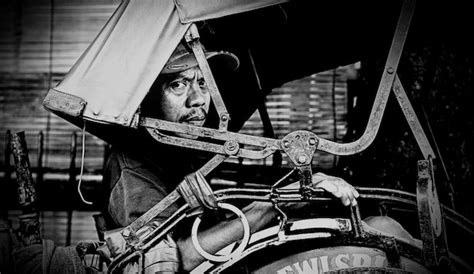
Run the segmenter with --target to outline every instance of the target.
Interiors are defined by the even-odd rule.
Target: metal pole
[[[67,195],[72,196],[74,192],[73,193],[74,186],[76,179],[76,167],[75,163],[76,159],[77,141],[77,135],[74,131],[71,136],[70,155],[69,178],[67,189]],[[68,247],[71,243],[72,225],[73,203],[73,199],[69,199],[68,205],[67,220],[67,225],[66,244]]]
[[[44,172],[43,165],[44,142],[44,135],[42,131],[40,131],[38,135],[38,146],[37,169],[36,185],[41,185],[43,181],[43,176]]]

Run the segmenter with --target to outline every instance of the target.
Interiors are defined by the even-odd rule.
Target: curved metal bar
[[[273,197],[270,189],[256,189],[234,188],[221,189],[214,192],[218,201],[245,199],[260,201],[269,201],[270,197],[280,202],[287,201],[301,201],[299,190],[280,189],[276,190],[273,193],[278,193],[279,197]],[[416,206],[416,195],[408,192],[392,189],[378,188],[356,187],[361,199],[384,200],[404,204],[412,206]],[[465,217],[451,209],[443,205],[442,208],[445,218],[458,226],[470,234],[474,236],[474,223]],[[330,195],[322,190],[315,190],[307,201],[325,201],[333,199]]]
[[[231,188],[214,191],[217,201],[222,202],[234,200],[244,200],[274,202],[281,202],[288,201],[297,202],[320,201],[322,202],[335,199],[330,194],[322,190],[318,190],[312,191],[310,199],[304,198],[299,191],[299,189],[270,189]],[[188,213],[189,205],[184,205],[173,215],[151,233],[141,240],[139,245],[131,247],[113,261],[109,267],[109,271],[114,271],[125,265],[126,261],[129,260],[141,252],[145,252],[158,242],[181,221],[190,216]],[[406,204],[412,206],[416,206],[416,195],[408,192],[393,189],[375,188],[365,188],[359,187],[358,190],[362,199],[386,200]],[[473,235],[473,224],[464,217],[458,214],[449,208],[443,207],[445,214],[445,218],[452,222]],[[241,253],[244,258],[249,251],[255,249],[251,246]],[[364,238],[366,234],[365,231],[360,238]]]
[[[407,34],[412,17],[416,1],[410,0],[404,1],[404,2],[390,49],[381,80],[369,119],[367,126],[362,136],[354,142],[342,144],[319,138],[318,150],[324,151],[332,154],[341,155],[351,155],[365,150],[373,141],[379,129],[382,118],[396,74],[396,72]]]
[[[277,227],[273,227],[258,233],[268,235],[254,237],[255,233],[251,239],[248,248],[243,252],[241,257],[236,260],[230,261],[220,264],[211,265],[206,269],[201,270],[212,273],[219,273],[223,271],[252,254],[271,246],[276,246],[290,242],[297,241],[301,241],[326,239],[332,237],[335,241],[323,241],[318,244],[318,248],[324,248],[338,246],[351,246],[372,247],[387,252],[387,242],[393,242],[399,250],[399,255],[407,257],[416,261],[422,264],[422,253],[419,247],[409,244],[391,237],[369,232],[365,233],[362,237],[354,237],[351,231],[342,227],[338,230],[337,228],[341,221],[350,222],[347,220],[341,219],[338,223],[334,223],[335,227],[339,232],[335,238],[335,233],[327,233],[327,227],[317,226],[317,222],[311,222],[312,226],[305,225],[301,226],[300,223],[310,221],[314,221],[319,219],[312,219],[308,220],[298,220],[292,223],[290,230],[291,235],[288,235],[282,239],[279,237]],[[335,219],[330,221],[336,222]]]
[[[350,155],[358,153],[366,149],[373,141],[379,129],[383,114],[396,76],[396,72],[404,45],[409,27],[412,17],[416,1],[412,0],[406,0],[403,5],[389,52],[385,66],[365,131],[359,139],[350,143],[338,143],[328,140],[322,138],[318,138],[317,149],[326,152],[337,155]],[[258,137],[229,132],[227,130],[227,124],[228,114],[221,97],[217,90],[217,86],[213,87],[215,83],[209,69],[208,74],[203,72],[207,76],[206,81],[210,81],[211,85],[211,93],[213,101],[218,108],[221,121],[218,130],[174,123],[148,118],[140,118],[139,125],[149,128],[160,129],[176,132],[187,133],[202,137],[207,137],[216,140],[232,140],[241,143],[263,147],[266,151],[261,153],[247,152],[239,153],[237,156],[254,159],[262,159],[282,148],[279,140],[268,138]],[[200,143],[196,140],[166,138],[162,137],[157,140],[172,145],[176,145],[223,154],[223,147],[205,142]],[[207,71],[208,67],[207,61],[202,55],[202,49],[199,42],[199,36],[196,29],[193,37],[188,37],[187,40],[194,44],[193,49],[195,54],[204,58],[197,58],[201,69]]]

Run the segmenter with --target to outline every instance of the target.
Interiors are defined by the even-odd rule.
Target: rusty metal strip
[[[216,155],[205,164],[199,170],[203,176],[204,176],[208,175],[211,171],[228,158],[228,156],[217,154],[219,155]]]
[[[198,30],[195,24],[191,24],[186,34],[185,35],[185,39],[192,49],[205,80],[209,88],[210,95],[215,106],[220,119],[219,128],[221,130],[226,130],[230,119],[230,117],[223,100],[220,94],[217,86],[206,58],[201,44],[199,38],[200,38]]]
[[[242,144],[263,147],[275,147],[275,149],[280,148],[280,140],[270,138],[253,136],[232,132],[196,126],[187,124],[171,122],[163,120],[146,117],[141,117],[138,125],[148,128],[163,130],[172,132],[177,133],[182,133],[191,134],[200,137],[213,138],[211,139],[224,141],[233,140],[237,142]]]
[[[153,129],[147,128],[148,131],[153,138],[159,142],[165,144],[193,149],[210,152],[223,155],[230,155],[238,157],[242,157],[250,159],[262,159],[267,157],[275,152],[278,149],[274,147],[267,147],[261,150],[256,151],[252,150],[244,149],[240,149],[232,154],[226,151],[225,147],[226,146],[197,140],[191,140],[189,139],[165,135]]]
[[[409,27],[414,11],[416,1],[412,0],[405,0],[398,20],[397,25],[383,73],[378,89],[377,93],[367,126],[362,136],[354,142],[342,144],[320,138],[319,141],[318,149],[326,152],[338,155],[350,155],[355,154],[364,150],[373,142],[380,126],[381,121],[395,77],[397,69],[404,45]]]
[[[417,116],[412,106],[400,80],[397,74],[395,79],[393,87],[393,91],[402,110],[408,123],[417,142],[426,161],[430,158],[435,159],[435,154],[421,125]]]
[[[445,232],[446,232],[440,204],[437,195],[434,179],[433,165],[431,160],[420,160],[418,163],[417,199],[418,212],[420,227],[421,237],[423,244],[423,255],[425,263],[428,267],[435,267],[439,264],[441,257],[448,256],[448,246]]]

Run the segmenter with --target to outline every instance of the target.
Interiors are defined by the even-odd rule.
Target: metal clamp
[[[198,233],[198,227],[201,221],[201,217],[197,217],[194,222],[192,227],[191,236],[192,242],[195,248],[201,256],[210,261],[217,262],[225,262],[235,257],[240,255],[246,247],[250,239],[250,226],[246,217],[242,211],[236,207],[230,204],[226,203],[218,203],[218,208],[226,209],[233,212],[239,217],[243,227],[243,232],[244,232],[242,240],[238,247],[234,251],[227,255],[218,256],[210,254],[203,249],[199,243],[197,235]]]

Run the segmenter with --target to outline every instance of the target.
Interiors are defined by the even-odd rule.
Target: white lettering
[[[321,273],[328,272],[329,270],[328,256],[322,256],[321,258],[320,256],[321,268]]]
[[[293,271],[293,269],[289,266],[285,266],[285,267],[277,271],[277,274],[283,274],[292,273]]]
[[[335,263],[337,268],[349,268],[349,264],[348,266],[349,260],[349,255],[347,254],[338,254],[335,259]],[[346,260],[343,260],[344,259]]]
[[[311,258],[311,261],[310,259],[312,266],[313,272],[311,273],[316,274],[321,273],[319,272],[318,261],[318,257],[314,257],[316,258]]]
[[[306,274],[317,273],[317,260],[316,263],[315,265],[313,260],[311,260],[312,264],[310,267],[308,260],[307,262],[306,260],[302,262],[302,268],[299,263],[297,263],[293,264],[298,274]],[[316,272],[315,273],[313,269],[315,269]],[[318,259],[314,259],[316,260]]]
[[[354,253],[353,256],[353,266],[356,267],[370,267],[371,265],[371,261],[372,261],[370,256],[366,254],[360,254]]]

